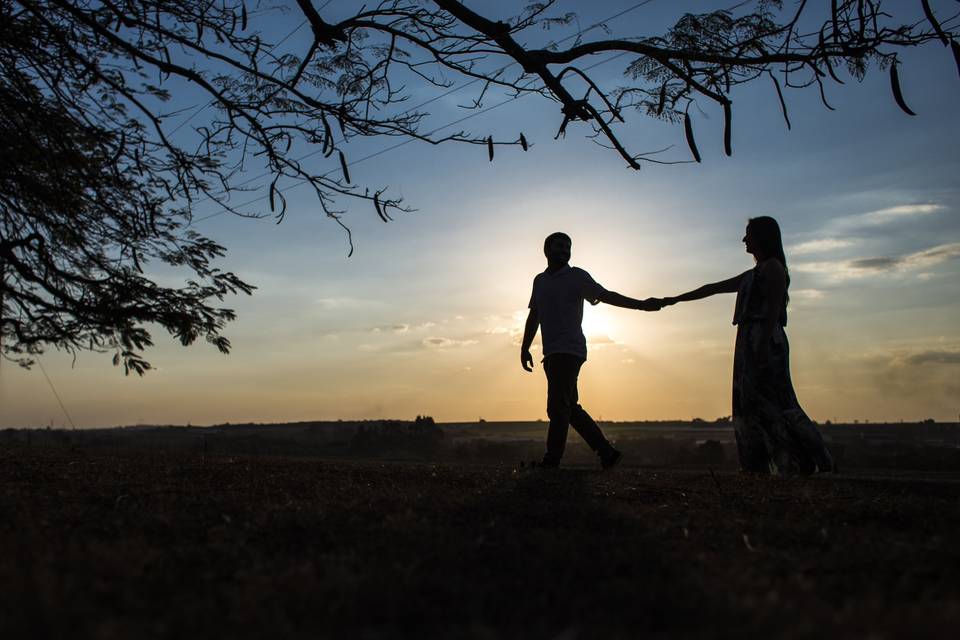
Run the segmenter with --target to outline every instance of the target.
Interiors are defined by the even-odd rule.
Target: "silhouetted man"
[[[555,232],[544,240],[544,253],[548,262],[547,270],[535,276],[520,354],[521,364],[526,371],[532,371],[533,359],[529,349],[540,326],[544,357],[542,361],[548,384],[547,411],[550,420],[545,453],[541,462],[541,467],[556,468],[563,456],[569,424],[599,456],[603,469],[610,469],[619,463],[622,455],[606,438],[596,423],[578,402],[577,382],[579,371],[587,356],[586,340],[582,330],[583,300],[595,304],[601,302],[625,308],[655,311],[661,309],[659,301],[651,299],[641,301],[604,289],[584,270],[569,265],[572,241],[565,233]]]

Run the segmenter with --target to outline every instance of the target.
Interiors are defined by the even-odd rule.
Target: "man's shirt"
[[[596,305],[598,299],[607,291],[582,269],[568,265],[554,273],[542,272],[534,278],[531,298],[528,307],[538,312],[539,317],[544,357],[556,353],[574,354],[586,360],[587,355],[586,340],[582,330],[583,304],[584,299]]]

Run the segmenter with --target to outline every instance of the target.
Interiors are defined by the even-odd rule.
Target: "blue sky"
[[[492,163],[483,147],[409,145],[350,167],[355,181],[390,187],[418,210],[384,225],[371,208],[351,204],[347,219],[357,248],[350,259],[342,230],[324,217],[306,189],[287,191],[291,206],[283,224],[218,215],[196,227],[230,248],[223,265],[259,287],[254,297],[229,300],[241,317],[226,330],[235,348],[228,357],[203,344],[186,349],[159,333],[149,359],[158,368],[142,379],[123,376],[104,354],[48,354],[41,359],[74,422],[81,427],[139,423],[208,423],[434,415],[439,420],[543,418],[545,385],[541,371],[522,372],[516,346],[533,275],[543,269],[542,237],[563,229],[574,239],[572,263],[585,268],[605,287],[636,297],[669,295],[736,274],[753,266],[740,241],[748,216],[772,214],[782,225],[792,279],[790,324],[793,376],[801,402],[815,420],[956,418],[960,409],[960,227],[959,78],[949,51],[935,44],[901,55],[904,93],[918,117],[909,118],[895,106],[884,71],[827,90],[834,112],[824,109],[814,91],[786,91],[793,129],[786,131],[772,85],[763,81],[734,91],[733,158],[722,153],[722,117],[706,105],[694,122],[704,163],[627,169],[619,157],[583,138],[584,127],[572,124],[565,139],[552,139],[561,119],[555,104],[531,96],[514,101],[463,123],[471,131],[508,139],[522,131],[533,144],[529,152],[499,147]],[[600,306],[585,312],[591,357],[581,377],[581,399],[592,414],[608,419],[712,418],[728,414],[733,340],[731,295],[647,314]],[[40,370],[23,371],[3,363],[0,375],[1,427],[68,423]],[[715,3],[654,1],[608,24],[615,35],[650,35],[688,9],[700,10]],[[666,156],[688,159],[682,129],[635,115],[620,130],[634,150],[674,147]],[[581,27],[632,6],[635,2],[560,3],[558,9],[579,11]],[[431,121],[441,124],[463,116],[475,86],[430,105]],[[625,58],[599,65],[593,72],[611,88],[621,82]],[[360,158],[395,141],[370,140],[347,144],[347,158]],[[297,25],[292,16],[275,16],[269,27],[282,37]],[[490,16],[513,3],[472,3]],[[564,38],[575,25],[535,37]],[[347,10],[351,2],[333,0],[328,10]],[[306,29],[284,43],[295,51]],[[932,3],[945,16],[952,2]],[[194,96],[186,91],[176,98],[187,105]],[[422,100],[440,91],[424,88]]]

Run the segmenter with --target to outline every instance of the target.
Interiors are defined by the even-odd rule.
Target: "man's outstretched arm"
[[[624,308],[635,309],[647,311],[658,311],[662,306],[658,300],[654,299],[640,300],[628,297],[613,291],[606,291],[597,298],[600,302]]]
[[[533,359],[529,350],[539,327],[539,315],[537,311],[531,308],[528,314],[525,325],[520,354],[521,366],[527,371],[533,371]]]

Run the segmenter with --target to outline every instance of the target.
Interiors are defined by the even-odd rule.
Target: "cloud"
[[[950,243],[899,256],[885,256],[861,258],[847,261],[827,261],[794,263],[791,268],[800,272],[828,274],[837,280],[867,277],[882,273],[903,272],[929,268],[960,257],[960,243]],[[924,274],[925,278],[929,278],[931,274]]]
[[[960,351],[938,350],[930,350],[908,355],[901,360],[906,364],[911,365],[938,364],[946,364],[953,365],[960,364]]]
[[[382,325],[369,328],[367,331],[374,333],[390,332],[396,334],[403,334],[415,331],[421,331],[437,326],[431,321],[427,321],[417,325],[411,325],[407,323],[397,323],[386,325]]]
[[[849,262],[850,268],[878,271],[887,271],[901,269],[910,269],[927,268],[953,259],[960,258],[960,243],[951,243],[933,247],[917,252],[901,256],[865,258]]]
[[[602,349],[621,344],[607,334],[601,333],[591,333],[590,335],[586,336],[589,348],[598,349]]]
[[[907,221],[941,212],[948,208],[943,205],[931,203],[896,206],[864,213],[842,216],[834,219],[828,226],[835,231],[849,232],[858,229],[872,228]]]
[[[423,340],[421,344],[425,347],[433,349],[442,349],[464,347],[478,344],[478,341],[474,339],[469,339],[459,340],[443,337],[428,337]]]
[[[483,333],[494,335],[498,335],[517,336],[522,335],[527,313],[525,309],[508,314],[492,315],[488,316],[484,319],[488,326]]]
[[[379,305],[380,303],[377,301],[369,299],[346,297],[325,297],[314,300],[315,304],[326,310],[334,310],[355,309]]]
[[[790,291],[790,296],[792,300],[807,300],[805,301],[824,299],[824,292],[817,289],[799,289]]]
[[[850,221],[855,221],[865,225],[872,226],[883,225],[911,218],[937,213],[946,209],[943,205],[929,203],[929,204],[902,205],[874,211],[849,217]]]
[[[813,240],[801,243],[790,247],[789,252],[792,255],[802,255],[825,252],[852,246],[855,244],[852,240],[846,240],[834,238],[825,238],[823,239]]]

